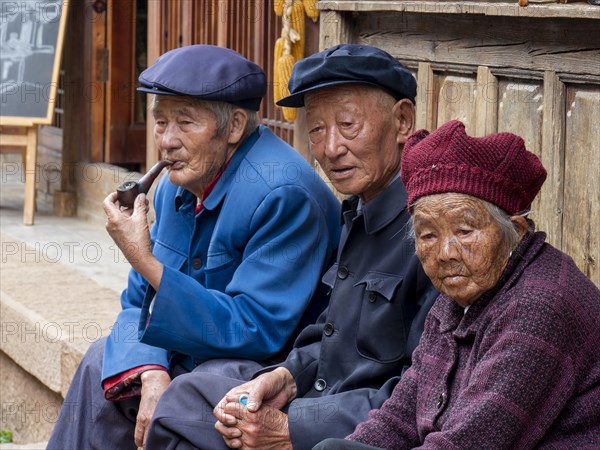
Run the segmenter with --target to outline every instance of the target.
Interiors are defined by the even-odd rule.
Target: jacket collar
[[[477,320],[487,309],[492,307],[500,297],[515,285],[527,267],[535,258],[545,243],[546,234],[542,232],[529,231],[523,238],[512,254],[496,286],[476,300],[469,308],[465,315],[463,308],[441,293],[430,313],[439,320],[441,333],[454,330],[454,337],[463,338],[469,335],[475,335],[484,321]]]
[[[263,131],[264,126],[260,126],[248,137],[245,140],[235,152],[213,190],[203,202],[204,209],[209,210],[213,210],[222,200],[228,191],[233,181],[241,163],[259,138]],[[197,199],[194,194],[182,187],[179,187],[176,193],[175,200],[175,208],[177,212],[185,205],[184,211],[195,208]]]
[[[389,224],[405,210],[407,206],[407,195],[403,184],[399,176],[394,179],[382,193],[367,203],[362,203],[361,212],[364,218],[366,234],[370,235],[379,231]],[[342,202],[342,223],[349,227],[356,216],[359,199],[357,196],[350,196]]]

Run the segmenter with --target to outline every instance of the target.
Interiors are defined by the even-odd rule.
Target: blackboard
[[[0,124],[9,125],[26,125],[51,123],[58,79],[61,52],[66,20],[67,1],[59,0],[0,0]]]

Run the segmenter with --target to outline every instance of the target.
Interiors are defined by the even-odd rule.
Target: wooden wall
[[[261,105],[260,114],[264,122],[279,136],[297,148],[308,159],[307,146],[294,140],[294,131],[296,124],[284,121],[280,108],[275,106],[273,98],[273,73],[274,43],[281,36],[282,19],[275,14],[273,6],[274,0],[153,0],[148,3],[149,8],[148,17],[148,63],[151,64],[162,53],[181,46],[195,44],[206,44],[222,46],[235,50],[262,67],[268,78],[268,91]],[[313,53],[318,50],[318,25],[306,19],[306,54]],[[152,165],[157,158],[153,148],[151,135],[149,130],[147,166]]]
[[[383,2],[325,2],[322,8],[335,3],[337,10],[322,11],[321,46],[326,47],[342,42],[363,43],[383,48],[412,69],[418,81],[417,128],[433,129],[454,118],[465,121],[468,133],[479,136],[500,131],[509,131],[523,136],[528,148],[539,156],[548,172],[548,178],[534,204],[532,217],[539,229],[548,232],[548,241],[571,256],[583,272],[600,287],[600,20],[597,14],[589,19],[566,17],[564,12],[557,12],[561,17],[513,17],[477,14],[405,12],[398,2],[385,2],[388,10],[399,4],[398,11],[380,11],[375,5]],[[345,4],[349,12],[340,11]]]

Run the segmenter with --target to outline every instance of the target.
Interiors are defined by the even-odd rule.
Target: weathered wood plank
[[[161,2],[157,1],[149,1],[148,6],[147,45],[147,62],[149,66],[157,60],[161,52],[161,38],[162,34],[161,19]],[[155,144],[153,132],[154,124],[154,119],[152,114],[146,114],[146,169],[151,167],[158,161],[159,157]],[[152,100],[153,95],[147,94],[147,104],[150,105]]]
[[[106,45],[107,27],[106,20],[107,12],[95,13],[92,5],[94,1],[88,0],[86,3],[86,11],[92,11],[93,16],[92,20],[87,21],[91,30],[91,45],[90,70],[85,72],[89,79],[89,91],[87,92],[90,118],[90,135],[89,139],[90,151],[90,158],[91,162],[98,162],[103,160],[104,156],[104,130],[105,98],[106,92],[105,79],[108,73],[108,60],[106,57]]]
[[[373,45],[389,52],[401,61],[421,61],[439,64],[477,65],[493,68],[510,68],[542,71],[547,70],[584,75],[600,75],[600,28],[597,21],[573,19],[567,26],[559,20],[540,20],[524,18],[497,17],[448,15],[421,15],[413,13],[374,13],[358,15],[356,24],[357,42]]]
[[[27,146],[25,162],[25,185],[24,208],[24,214],[23,216],[25,225],[33,225],[36,206],[36,183],[37,161],[37,126],[35,125],[27,129]]]
[[[480,66],[477,71],[477,82],[475,106],[475,136],[484,136],[496,132],[498,125],[498,84],[497,80],[488,67]]]
[[[422,129],[433,130],[436,120],[436,115],[437,111],[435,102],[436,96],[433,71],[430,63],[419,63],[417,75],[417,82],[416,113],[416,117],[415,130]]]
[[[181,16],[181,27],[180,31],[181,35],[181,46],[185,46],[193,44],[193,19],[194,15],[193,12],[194,2],[190,1],[183,1],[181,4],[181,8],[180,12]]]
[[[600,287],[600,128],[597,121],[600,116],[600,97],[595,89],[576,86],[567,89],[567,104],[565,144],[565,181],[565,189],[563,227],[563,250],[571,256],[582,271]]]
[[[325,49],[341,43],[349,43],[354,42],[352,34],[352,21],[350,15],[347,13],[332,11],[322,11],[320,15],[320,29],[319,50],[321,51]]]
[[[438,97],[437,123],[435,128],[439,127],[450,120],[457,119],[464,123],[467,133],[474,134],[475,120],[475,92],[477,83],[474,78],[452,75],[439,78],[440,87]]]
[[[565,170],[565,137],[564,133],[565,115],[565,86],[554,72],[548,71],[544,75],[543,89],[544,93],[542,133],[542,145],[541,160],[548,173],[547,179],[541,190],[540,196],[543,200],[541,206],[540,219],[538,224],[539,228],[548,234],[548,242],[560,249],[563,249],[563,213]]]
[[[550,4],[535,5],[530,3],[528,7],[520,7],[516,1],[501,2],[465,1],[433,1],[429,0],[419,1],[393,1],[389,0],[379,1],[321,0],[318,4],[319,9],[323,12],[327,10],[342,11],[371,12],[377,11],[414,12],[424,14],[461,14],[495,16],[550,18],[575,18],[600,19],[600,10],[596,7],[586,3]]]
[[[542,150],[543,94],[542,83],[528,80],[500,79],[498,90],[498,108],[497,131],[502,132],[511,132],[520,136],[524,139],[526,148],[541,158]],[[536,224],[539,229],[544,229],[540,222],[546,223],[545,218],[549,215],[544,196],[541,194],[533,201],[531,218]]]
[[[44,125],[39,127],[38,134],[38,146],[43,146],[51,150],[58,151],[62,154],[64,137],[63,136],[63,130],[52,126]]]

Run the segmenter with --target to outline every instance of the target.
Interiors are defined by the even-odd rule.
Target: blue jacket
[[[103,380],[132,368],[149,364],[158,364],[168,368],[173,356],[178,355],[177,361],[191,370],[197,364],[211,358],[240,358],[265,360],[282,349],[299,323],[317,286],[323,271],[335,251],[339,237],[339,202],[314,170],[296,151],[273,134],[263,125],[238,148],[210,195],[204,200],[204,209],[195,217],[196,198],[192,193],[174,185],[164,176],[155,192],[156,221],[151,232],[154,254],[164,265],[164,272],[157,292],[133,269],[121,298],[122,309],[107,341],[102,376]]]

